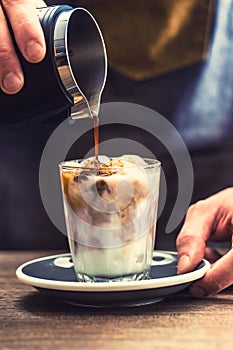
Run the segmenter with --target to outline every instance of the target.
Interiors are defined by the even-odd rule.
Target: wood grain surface
[[[83,308],[74,306],[46,297],[31,287],[23,284],[15,278],[15,269],[24,262],[39,257],[54,254],[54,252],[12,252],[0,252],[0,350],[15,349],[35,350],[42,349],[93,350],[97,349],[110,350],[137,350],[158,349],[199,350],[206,349],[227,350],[233,348],[233,291],[232,287],[216,296],[204,299],[195,299],[190,297],[187,292],[167,298],[158,303],[142,307],[102,309]]]

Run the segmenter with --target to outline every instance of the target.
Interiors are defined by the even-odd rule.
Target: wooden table
[[[165,299],[158,303],[142,307],[109,309],[95,309],[78,307],[63,303],[49,298],[30,287],[19,282],[15,276],[15,269],[24,262],[39,257],[48,255],[52,252],[12,252],[0,252],[0,294],[0,350],[15,349],[33,350],[40,349],[58,349],[79,350],[83,349],[134,350],[158,349],[199,350],[204,349],[225,350],[233,348],[233,287],[232,287],[216,296],[200,300],[192,298],[185,292]]]

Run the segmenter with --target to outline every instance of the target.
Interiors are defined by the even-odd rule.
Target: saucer
[[[184,274],[177,275],[177,252],[161,251],[154,251],[150,275],[149,279],[137,281],[123,282],[78,282],[75,273],[72,261],[71,254],[67,253],[36,259],[25,263],[18,268],[16,272],[17,278],[22,282],[32,286],[41,292],[46,293],[69,303],[81,306],[98,307],[109,307],[134,306],[150,304],[161,300],[166,296],[183,291],[194,281],[203,277],[210,267],[209,262],[203,259],[194,271]]]

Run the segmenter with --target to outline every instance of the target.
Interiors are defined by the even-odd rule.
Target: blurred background
[[[161,114],[178,130],[188,149],[192,160],[194,173],[194,185],[192,202],[196,201],[232,185],[233,161],[232,153],[233,149],[233,67],[232,63],[233,51],[233,0],[173,0],[157,1],[149,0],[143,1],[121,0],[114,2],[103,0],[67,1],[47,1],[48,4],[66,4],[85,7],[93,14],[101,28],[106,45],[109,63],[108,76],[101,102],[130,102],[151,108]],[[65,118],[62,114],[51,115],[47,120],[40,120],[39,115],[36,123],[28,124],[26,128],[21,128],[15,125],[0,127],[0,167],[1,171],[0,188],[1,199],[0,222],[0,249],[67,249],[67,239],[50,221],[44,209],[39,193],[39,165],[42,152],[50,135]],[[161,162],[166,179],[168,190],[165,207],[158,221],[156,249],[175,249],[175,239],[180,227],[179,225],[170,235],[165,234],[165,228],[176,200],[178,189],[178,182],[176,168],[171,156],[163,145],[151,134],[141,129],[113,124],[100,129],[100,142],[114,138],[130,138],[147,147]],[[93,132],[91,131],[81,137],[70,151],[69,157],[83,157],[93,146]]]

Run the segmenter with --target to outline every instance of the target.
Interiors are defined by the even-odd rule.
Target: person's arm
[[[210,253],[210,249],[206,247],[207,241],[212,241],[219,242],[228,240],[232,242],[233,226],[233,188],[229,188],[198,202],[190,207],[187,213],[184,224],[177,238],[178,262],[178,273],[185,273],[194,269],[204,256],[211,259]],[[233,250],[231,249],[223,256],[215,261],[211,266],[211,268],[204,277],[204,278],[192,284],[189,290],[192,295],[198,297],[207,296],[218,292],[233,284]]]
[[[18,57],[16,55],[6,18],[7,17],[11,26],[19,49],[24,57],[28,62],[35,63],[39,62],[44,58],[46,49],[43,32],[38,19],[36,11],[36,7],[46,6],[45,2],[41,0],[2,0],[0,6],[0,83],[0,87],[5,93],[12,94],[17,93],[22,87],[24,83],[24,79],[23,74]]]

